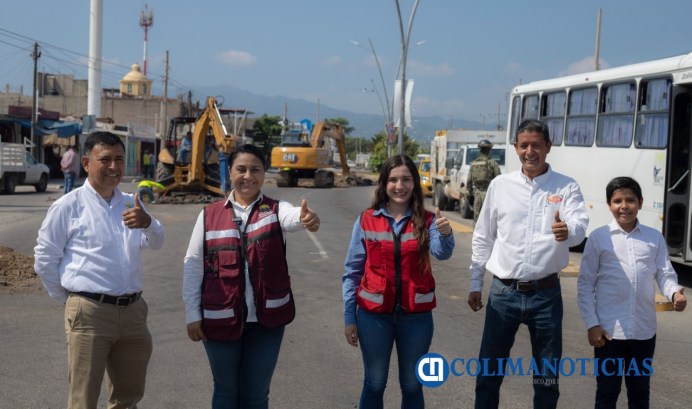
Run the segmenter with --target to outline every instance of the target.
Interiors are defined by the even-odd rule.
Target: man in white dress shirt
[[[96,409],[104,372],[108,373],[109,409],[134,408],[143,397],[146,372],[152,349],[152,339],[146,324],[148,307],[141,295],[143,272],[141,254],[142,248],[161,249],[166,237],[162,225],[147,213],[136,195],[124,194],[117,188],[125,169],[125,147],[118,136],[107,132],[96,132],[87,137],[82,165],[89,175],[82,188],[67,193],[52,204],[39,231],[35,255],[35,269],[50,296],[65,304],[65,328],[68,353],[69,394],[67,408],[72,409]]]
[[[543,363],[561,359],[562,349],[562,324],[563,308],[558,274],[568,263],[569,247],[578,245],[583,241],[588,223],[588,217],[578,184],[571,178],[553,171],[546,161],[551,145],[548,127],[538,120],[526,120],[519,124],[514,147],[522,165],[520,170],[496,177],[489,186],[483,207],[473,233],[470,294],[467,302],[474,312],[483,308],[481,292],[486,269],[492,271],[493,277],[486,313],[480,356],[481,362],[486,359],[489,365],[477,375],[475,408],[497,408],[499,404],[499,392],[504,377],[499,375],[506,366],[517,330],[522,323],[528,326],[535,361],[539,370],[534,375],[534,408],[555,408],[559,397],[558,374],[551,371]]]
[[[616,177],[606,185],[606,199],[614,220],[610,223],[593,230],[585,247],[578,277],[578,305],[587,330],[588,341],[594,348],[594,356],[600,370],[596,377],[596,387],[595,407],[599,409],[616,409],[623,376],[627,389],[628,408],[649,408],[650,396],[650,379],[653,374],[652,362],[656,343],[656,322],[655,281],[662,294],[672,301],[675,312],[684,310],[687,303],[683,287],[678,284],[677,275],[671,263],[667,244],[659,230],[640,224],[637,215],[643,204],[642,190],[638,182],[630,177]]]

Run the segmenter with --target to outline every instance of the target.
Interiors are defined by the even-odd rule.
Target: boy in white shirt
[[[578,304],[587,329],[589,342],[594,348],[597,386],[595,402],[595,408],[615,408],[624,375],[629,408],[649,408],[649,386],[656,336],[655,294],[654,281],[658,283],[661,293],[673,302],[675,311],[682,311],[686,306],[686,299],[670,261],[666,242],[659,231],[638,222],[637,215],[642,206],[643,199],[640,185],[631,177],[617,177],[610,181],[606,188],[607,203],[614,218],[612,222],[593,231],[585,246],[578,279]]]

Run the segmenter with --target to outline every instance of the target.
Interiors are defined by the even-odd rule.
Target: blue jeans
[[[76,175],[76,172],[66,171],[64,174],[65,181],[64,186],[64,192],[65,194],[70,192],[73,188]]]
[[[216,341],[210,340],[204,341],[204,346],[208,356],[213,377],[214,386],[211,409],[268,409],[270,384],[277,361],[284,332],[285,326],[268,329],[257,323],[246,323],[241,338],[233,341]]]
[[[422,388],[416,377],[416,364],[420,357],[428,352],[432,339],[434,326],[431,312],[410,314],[397,313],[391,314],[375,314],[357,309],[357,322],[359,341],[363,359],[365,376],[359,408],[364,409],[383,408],[383,398],[388,376],[390,359],[394,342],[396,343],[399,373],[399,380],[402,396],[401,409],[413,409],[424,408],[424,398]]]
[[[604,362],[605,358],[622,359],[624,363],[622,370],[627,388],[628,409],[648,409],[650,392],[650,374],[642,374],[638,376],[633,372],[628,373],[628,369],[634,364],[641,372],[647,372],[646,367],[641,363],[648,358],[653,358],[655,347],[656,336],[647,340],[607,340],[604,346],[600,348],[594,348],[594,356],[599,359],[599,374],[596,378],[597,384],[595,409],[615,409],[621,387],[622,375],[618,373],[618,364],[612,361]],[[605,366],[606,373],[614,375],[604,375],[601,364]]]
[[[543,358],[551,361],[561,359],[562,349],[562,329],[563,307],[560,285],[550,289],[521,292],[510,286],[505,285],[496,278],[493,279],[486,310],[484,329],[480,352],[480,359],[488,358],[488,374],[499,373],[497,358],[508,358],[520,324],[526,324],[529,330],[533,357],[537,363],[540,373],[533,376],[534,395],[533,404],[534,409],[555,408],[559,397],[558,374],[554,374],[543,365]],[[503,380],[503,376],[485,376],[482,371],[476,378],[476,409],[499,408],[499,392]],[[524,358],[523,366],[528,368],[529,359]]]

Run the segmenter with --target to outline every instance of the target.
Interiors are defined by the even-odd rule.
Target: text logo
[[[284,162],[295,163],[299,160],[297,160],[297,156],[296,154],[288,153],[284,153],[283,156],[283,160]]]
[[[449,374],[449,367],[447,362],[443,356],[435,353],[429,353],[422,356],[418,361],[416,365],[416,375],[420,383],[425,386],[433,388],[440,386],[445,382]]]

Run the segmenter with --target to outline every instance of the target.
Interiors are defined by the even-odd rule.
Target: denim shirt
[[[356,293],[365,270],[366,254],[363,233],[360,222],[362,216],[358,215],[353,227],[351,240],[345,262],[345,271],[342,277],[342,289],[344,304],[344,319],[345,325],[356,325]],[[439,260],[445,260],[451,257],[455,244],[454,235],[443,236],[437,229],[435,223],[435,215],[429,229],[430,253]],[[387,211],[384,205],[374,212],[375,217],[381,214],[386,217],[393,232],[398,235],[412,215],[411,209],[407,210],[406,214],[397,222]]]

